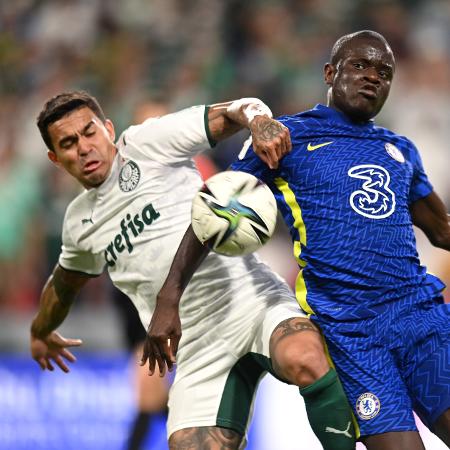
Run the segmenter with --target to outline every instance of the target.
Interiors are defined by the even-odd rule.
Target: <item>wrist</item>
[[[238,116],[244,118],[241,120],[242,124],[250,128],[251,123],[259,116],[266,116],[272,119],[272,113],[269,107],[265,103],[260,100],[256,98],[242,98],[232,102],[227,108],[227,112],[237,121]]]
[[[48,335],[50,333],[48,330],[42,329],[36,321],[33,321],[30,328],[30,333],[32,338],[41,339],[45,339]]]

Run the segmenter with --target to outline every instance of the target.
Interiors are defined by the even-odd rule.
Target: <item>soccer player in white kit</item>
[[[158,293],[168,273],[174,255],[190,222],[191,201],[202,183],[192,157],[245,126],[251,130],[254,149],[270,167],[276,167],[280,158],[291,149],[287,128],[271,118],[270,110],[258,99],[245,99],[209,106],[197,106],[147,121],[127,129],[115,143],[114,125],[104,115],[95,98],[84,92],[68,92],[49,99],[38,118],[38,127],[47,146],[49,159],[78,180],[85,189],[67,208],[62,235],[63,244],[58,263],[42,291],[40,307],[31,327],[31,354],[43,369],[54,370],[54,363],[66,372],[70,371],[64,360],[75,361],[68,347],[81,345],[81,340],[64,338],[55,330],[64,320],[77,293],[90,278],[100,275],[106,267],[114,284],[133,301],[145,326],[150,322]],[[253,255],[241,258],[229,258],[210,253],[201,265],[183,295],[179,312],[183,334],[178,347],[176,377],[169,396],[168,436],[170,448],[219,448],[236,449],[243,444],[256,388],[261,377],[268,371],[283,380],[300,386],[312,426],[326,449],[354,449],[354,432],[351,439],[340,433],[328,437],[324,431],[329,426],[346,430],[350,414],[341,386],[326,359],[320,334],[299,309],[288,286]],[[166,365],[160,364],[161,376]]]

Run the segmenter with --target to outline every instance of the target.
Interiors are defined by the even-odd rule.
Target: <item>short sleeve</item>
[[[410,188],[409,199],[409,204],[414,202],[429,195],[433,191],[433,187],[429,181],[424,169],[422,161],[419,153],[416,147],[410,142],[410,151],[409,160],[412,165],[413,169],[413,174]]]
[[[86,251],[84,251],[75,245],[65,222],[62,235],[62,246],[59,258],[59,265],[65,269],[68,270],[80,272],[95,276],[99,275],[103,272],[105,261],[103,255],[99,255]]]
[[[209,135],[208,120],[208,106],[201,105],[185,109],[178,112],[155,118],[151,118],[139,125],[129,127],[121,136],[118,141],[119,150],[125,146],[129,146],[142,153],[147,157],[154,159],[162,163],[170,164],[190,158],[207,149],[211,148],[214,144]]]

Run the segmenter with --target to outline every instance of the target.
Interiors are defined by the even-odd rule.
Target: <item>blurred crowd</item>
[[[446,0],[245,0],[16,0],[0,2],[0,313],[29,315],[35,310],[42,284],[57,260],[60,243],[60,232],[65,207],[78,191],[78,185],[47,162],[46,150],[35,125],[35,119],[46,98],[66,89],[86,89],[97,97],[119,132],[145,115],[176,110],[193,104],[210,103],[242,97],[259,97],[270,105],[275,114],[293,113],[325,101],[322,67],[328,59],[331,46],[340,35],[361,29],[372,29],[382,33],[392,45],[398,64],[392,94],[377,122],[413,139],[421,151],[426,169],[435,188],[450,209],[450,33],[450,2]],[[292,282],[296,265],[285,256],[292,251],[284,232],[280,231],[263,255]],[[448,253],[432,249],[418,232],[419,248],[424,262],[450,286],[450,260]],[[245,138],[243,134],[222,144],[208,155],[219,170],[226,168]],[[90,288],[88,297],[92,304],[108,302],[108,282],[102,279]]]

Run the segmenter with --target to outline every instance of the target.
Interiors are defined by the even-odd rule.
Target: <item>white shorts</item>
[[[282,321],[294,317],[305,317],[297,303],[294,295],[285,282],[252,256],[226,267],[227,274],[212,280],[211,275],[197,283],[187,299],[183,296],[181,309],[182,335],[177,356],[177,371],[169,396],[169,414],[167,426],[168,437],[177,430],[193,427],[214,426],[230,428],[245,436],[250,418],[257,385],[266,372],[271,370],[269,343],[273,331]]]

